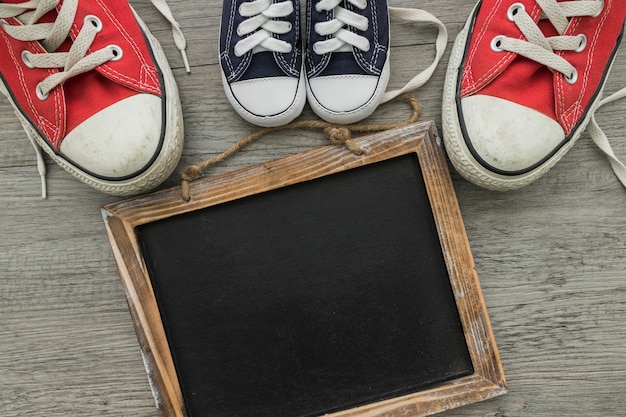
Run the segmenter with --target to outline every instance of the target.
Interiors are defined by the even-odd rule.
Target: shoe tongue
[[[51,10],[41,17],[36,23],[54,23],[57,17],[58,13],[58,9],[61,3],[60,1],[56,8]],[[27,24],[35,10],[35,8],[25,11],[20,15],[14,17],[23,24]],[[27,3],[22,0],[0,0],[0,3],[10,4],[14,4]]]
[[[64,1],[60,0],[56,6],[56,7],[50,10],[34,22],[35,24],[48,23],[55,23],[58,17],[59,11]],[[25,25],[30,23],[35,12],[35,9],[25,11],[25,12],[20,15],[13,17]],[[68,52],[73,42],[68,33],[67,38],[63,42],[63,43],[53,50],[49,50],[48,52]],[[15,0],[0,0],[0,3],[14,3],[12,4],[24,3],[23,1]]]
[[[546,19],[541,19],[537,24],[537,25],[545,37],[548,38],[554,36],[558,36],[559,34],[555,27],[554,27],[550,21]]]

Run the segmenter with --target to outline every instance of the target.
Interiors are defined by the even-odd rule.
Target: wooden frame
[[[300,154],[198,181],[191,184],[192,201],[182,202],[178,187],[106,205],[102,209],[107,232],[122,281],[157,404],[162,416],[186,416],[186,410],[174,363],[148,271],[136,235],[136,228],[139,226],[272,190],[330,175],[408,154],[416,154],[428,195],[466,343],[474,370],[473,374],[414,393],[331,413],[335,417],[370,416],[374,415],[399,416],[403,415],[423,416],[498,396],[506,393],[505,380],[459,208],[457,203],[442,147],[433,122],[428,121],[403,128],[359,138],[354,141],[366,152],[358,157],[343,146],[326,146]]]

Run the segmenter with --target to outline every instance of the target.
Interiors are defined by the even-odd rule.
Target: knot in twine
[[[348,149],[353,153],[358,156],[363,154],[364,150],[356,144],[352,139],[351,130],[344,126],[330,126],[323,129],[324,134],[329,138],[332,144],[336,145],[340,145],[345,144]]]
[[[337,127],[333,126],[331,127],[327,127],[323,130],[326,135],[330,139],[332,143],[336,145],[345,143],[347,140],[351,139],[351,133],[349,129],[345,127]]]
[[[193,165],[188,167],[185,171],[181,173],[180,177],[183,182],[189,182],[193,181],[198,178],[201,174],[201,170],[199,166],[197,165]]]
[[[181,180],[181,198],[187,202],[191,200],[190,183],[200,177],[205,169],[211,166],[223,161],[254,141],[269,133],[291,129],[309,128],[322,129],[323,133],[327,136],[333,145],[344,145],[353,153],[358,156],[364,154],[365,150],[358,145],[352,137],[352,133],[370,133],[394,129],[408,125],[417,121],[419,116],[420,105],[416,98],[408,93],[400,94],[395,100],[406,101],[412,107],[412,115],[404,121],[396,123],[374,124],[362,124],[338,125],[319,120],[309,120],[292,122],[282,126],[262,128],[245,136],[226,151],[214,157],[197,164],[189,166],[180,176]]]

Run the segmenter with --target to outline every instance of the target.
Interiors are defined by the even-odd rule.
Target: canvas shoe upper
[[[370,115],[377,107],[381,101],[389,80],[389,21],[387,0],[308,0],[305,54],[305,66],[307,78],[307,99],[314,112],[321,118],[334,123],[353,123]]]
[[[146,191],[158,185],[170,175],[178,162],[182,148],[183,127],[177,89],[167,61],[159,45],[125,0],[32,0],[28,1],[2,0],[0,4],[0,89],[10,101],[36,149],[40,147],[65,169],[84,182],[106,193],[124,195]]]
[[[249,122],[262,126],[276,126],[288,123],[300,114],[306,101],[304,77],[302,70],[302,58],[299,5],[299,0],[224,0],[220,33],[220,60],[223,84],[228,99],[239,115]]]
[[[456,40],[451,55],[444,89],[442,118],[445,145],[452,163],[463,176],[481,186],[498,190],[515,189],[536,180],[555,164],[570,148],[587,126],[600,103],[603,88],[621,39],[626,13],[626,2],[619,0],[482,0],[477,5]]]

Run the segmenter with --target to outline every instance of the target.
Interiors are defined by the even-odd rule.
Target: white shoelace
[[[369,40],[365,37],[344,28],[346,26],[351,26],[359,30],[364,31],[368,29],[369,22],[366,17],[341,7],[342,0],[321,0],[314,6],[318,12],[327,11],[333,11],[334,18],[328,21],[316,23],[314,28],[317,34],[321,36],[331,36],[327,40],[314,42],[313,50],[316,54],[321,55],[332,52],[351,51],[353,46],[365,52],[369,50],[370,46]],[[348,0],[348,2],[358,9],[363,10],[367,7],[367,0]]]
[[[542,18],[547,18],[560,35],[546,38],[521,4],[513,4],[507,14],[508,18],[517,25],[527,40],[499,36],[493,39],[491,46],[495,51],[507,51],[515,53],[537,62],[564,75],[567,83],[574,84],[578,79],[578,72],[568,61],[554,51],[583,51],[587,44],[587,40],[584,35],[572,36],[563,36],[572,17],[585,16],[596,16],[601,13],[604,6],[604,0],[595,0],[558,2],[554,0],[535,0],[543,11]],[[626,87],[599,102],[591,117],[587,130],[593,141],[607,157],[615,174],[622,184],[626,187],[626,167],[615,155],[606,136],[597,123],[595,117],[597,110],[604,105],[622,98],[626,97]]]
[[[606,135],[599,126],[595,117],[596,112],[603,106],[612,102],[626,97],[626,88],[624,88],[601,100],[596,110],[592,115],[587,130],[592,140],[605,155],[607,158],[616,176],[625,188],[626,186],[626,166],[614,153]]]
[[[234,52],[236,56],[240,57],[250,51],[254,53],[265,51],[284,53],[289,53],[292,48],[290,44],[273,36],[275,34],[285,34],[292,30],[292,23],[280,19],[288,16],[295,11],[291,1],[290,0],[272,4],[272,0],[255,0],[243,3],[239,7],[239,13],[246,19],[237,26],[237,35],[246,37],[235,44]]]
[[[426,83],[431,78],[446,50],[448,37],[447,30],[444,24],[432,14],[420,9],[389,7],[389,14],[391,18],[413,23],[426,23],[433,24],[437,27],[438,31],[437,37],[435,43],[435,57],[433,61],[430,65],[407,82],[402,88],[394,90],[386,91],[381,102],[385,103],[401,94],[413,91]]]
[[[602,11],[604,0],[569,1],[559,3],[555,0],[535,0],[543,11],[542,17],[547,18],[560,35],[546,38],[538,26],[528,14],[521,3],[517,3],[511,6],[507,14],[508,19],[516,24],[527,40],[498,36],[492,42],[492,49],[499,51],[509,51],[520,55],[544,65],[564,75],[567,82],[573,84],[578,78],[577,71],[567,60],[555,53],[555,51],[583,51],[587,41],[584,35],[572,36],[564,36],[571,17],[593,16],[597,15]]]
[[[191,73],[190,65],[186,53],[186,39],[182,31],[178,22],[176,21],[166,0],[151,0],[152,4],[171,25],[173,38],[178,50],[181,54],[186,72],[187,73]]]
[[[68,52],[57,52],[58,48],[67,38],[76,14],[79,0],[65,0],[54,23],[35,23],[44,15],[58,6],[60,0],[30,0],[19,4],[0,4],[0,19],[17,18],[24,25],[12,26],[1,20],[3,28],[13,38],[26,42],[39,41],[47,52],[36,54],[25,51],[22,55],[23,63],[32,68],[55,68],[63,70],[49,76],[37,85],[36,94],[41,99],[45,99],[52,90],[74,76],[90,71],[107,62],[122,58],[123,51],[117,45],[111,45],[87,55],[88,50],[101,28],[101,21],[95,16],[87,16],[81,29]],[[185,51],[186,42],[179,25],[174,19],[165,0],[151,0],[154,5],[171,24],[175,42],[182,55],[186,71],[191,72]],[[42,180],[42,197],[46,198],[46,169],[40,147],[29,135],[32,144],[36,151],[37,165]]]

